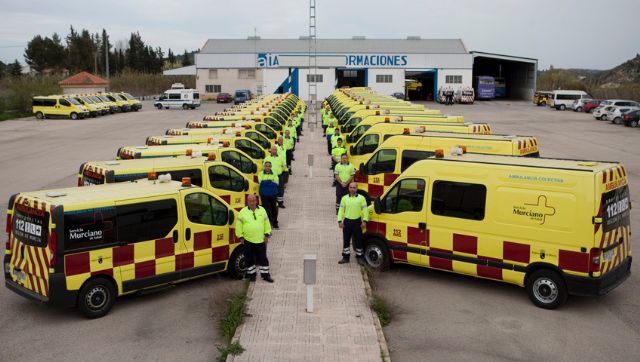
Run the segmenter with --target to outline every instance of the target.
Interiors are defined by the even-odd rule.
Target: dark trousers
[[[336,185],[335,190],[336,188],[336,210],[338,210],[342,197],[348,194],[348,185],[344,187],[342,187],[342,185],[336,181],[334,181]]]
[[[330,134],[331,135],[327,135],[327,150],[329,155],[331,155],[331,151],[332,147],[331,141],[332,135]]]
[[[267,256],[266,244],[264,242],[260,243],[253,243],[245,240],[244,245],[244,250],[245,264],[247,268],[246,274],[247,278],[255,280],[256,276],[256,264],[260,265],[260,274],[263,278],[269,275],[269,262]]]
[[[278,209],[277,205],[276,196],[264,196],[260,195],[261,201],[262,201],[262,205],[265,209],[267,213],[271,225],[275,227],[278,226]]]
[[[278,203],[282,203],[283,201],[283,197],[285,188],[284,183],[284,170],[278,177],[278,190],[277,201]]]
[[[291,174],[291,164],[293,157],[293,150],[286,150],[286,162],[287,166],[289,169],[289,174]]]
[[[361,223],[361,219],[353,220],[345,218],[343,222],[343,250],[342,255],[344,259],[349,259],[350,255],[350,243],[353,238],[353,244],[357,259],[363,256],[362,234]]]
[[[329,125],[322,125],[323,133],[322,132],[323,137],[325,137],[326,129],[328,126]]]

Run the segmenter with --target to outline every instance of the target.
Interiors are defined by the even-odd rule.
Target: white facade
[[[459,39],[443,40],[393,40],[389,39],[377,40],[341,39],[319,40],[317,50],[317,88],[318,100],[327,97],[338,87],[344,85],[367,86],[380,93],[387,94],[405,91],[405,79],[416,75],[424,78],[428,93],[437,93],[437,88],[446,84],[448,75],[462,76],[449,78],[457,80],[455,84],[447,84],[453,88],[472,86],[473,58]],[[195,58],[197,72],[196,85],[203,98],[213,98],[220,92],[232,93],[237,89],[249,89],[258,94],[293,91],[306,101],[309,97],[308,92],[309,56],[308,58],[308,40],[284,39],[214,40],[208,41]]]

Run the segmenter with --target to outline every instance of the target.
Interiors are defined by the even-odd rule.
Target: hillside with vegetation
[[[609,98],[616,98],[636,100],[640,100],[640,53],[633,58],[609,70],[571,69],[557,69],[552,66],[547,70],[539,71],[537,85],[538,90],[548,90],[565,89],[584,90],[596,98],[606,99]]]

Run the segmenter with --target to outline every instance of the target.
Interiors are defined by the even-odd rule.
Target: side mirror
[[[253,163],[252,166],[252,172],[250,173],[257,173],[257,164]]]
[[[373,202],[374,206],[374,211],[375,209],[376,214],[380,214],[382,211],[382,205],[379,197],[376,197]]]
[[[235,220],[234,211],[230,209],[228,212],[228,225],[233,225]]]
[[[244,186],[243,191],[245,191],[245,192],[249,190],[249,181],[245,179],[244,182]]]
[[[352,145],[349,150],[351,155],[355,154],[354,153],[354,146]]]

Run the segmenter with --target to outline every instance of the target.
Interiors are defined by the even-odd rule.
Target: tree
[[[168,52],[167,59],[170,65],[171,66],[172,66],[176,63],[176,59],[174,54],[170,48],[169,48]]]
[[[110,72],[109,71],[109,65],[107,59],[104,59],[107,54],[109,55],[109,58],[114,59],[111,57],[110,48],[111,50],[111,45],[109,41],[109,37],[105,29],[103,29],[102,32],[102,36],[101,40],[102,50],[101,50],[103,66],[102,69],[105,75]]]
[[[31,68],[39,73],[43,71],[47,66],[47,52],[45,39],[43,39],[40,35],[36,35],[32,40],[28,42],[27,46],[24,53],[24,57],[26,62]]]
[[[0,79],[4,78],[4,77],[6,74],[7,70],[7,66],[4,62],[0,61]]]
[[[190,59],[189,56],[189,55],[185,49],[182,61],[182,66],[184,67],[189,66],[193,64]]]
[[[126,58],[127,66],[133,70],[144,71],[146,58],[148,51],[138,32],[132,33],[131,34],[129,42],[129,47],[126,51]]]
[[[47,62],[48,67],[54,68],[55,70],[59,70],[64,67],[65,57],[66,57],[64,45],[63,45],[60,37],[57,33],[53,33],[51,39],[47,38],[45,40],[46,42]]]
[[[13,77],[20,77],[22,74],[22,66],[18,61],[16,58],[15,61],[12,63],[8,65],[8,73]]]

